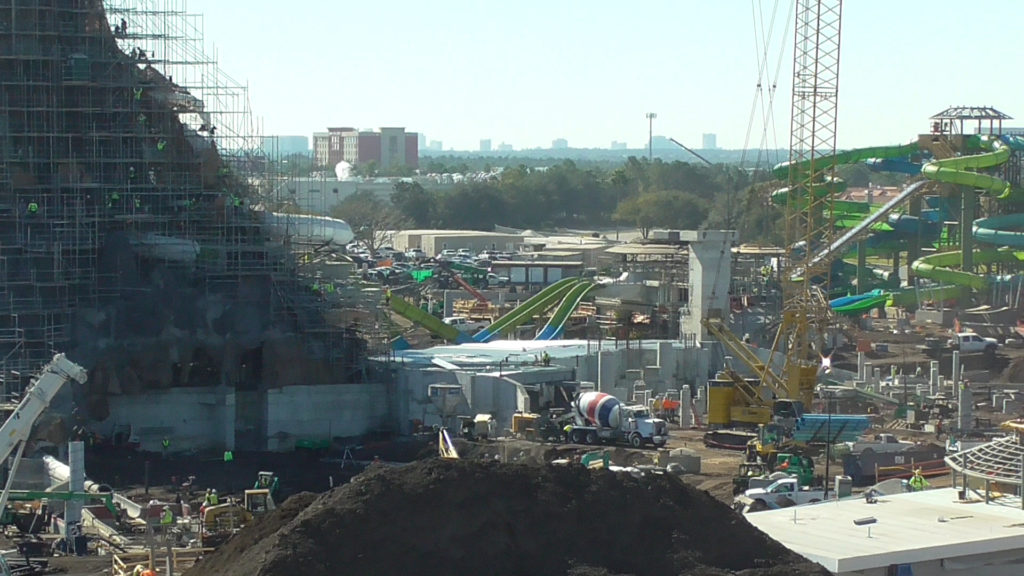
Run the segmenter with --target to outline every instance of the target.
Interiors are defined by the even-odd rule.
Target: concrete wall
[[[134,435],[141,443],[142,449],[158,452],[162,450],[161,443],[165,435],[171,442],[170,452],[223,448],[225,444],[225,428],[233,429],[234,418],[233,399],[228,405],[226,388],[172,388],[131,395],[115,395],[109,397],[110,415],[107,419],[94,425],[95,430],[104,435],[112,434],[116,425],[132,425]]]
[[[98,432],[109,436],[117,425],[130,425],[143,450],[160,452],[164,436],[171,441],[170,452],[236,448],[236,435],[241,442],[237,447],[247,449],[292,450],[297,438],[325,439],[358,436],[390,424],[387,387],[383,384],[345,384],[312,386],[299,385],[272,389],[262,393],[244,393],[237,395],[229,388],[173,388],[132,395],[110,396],[110,417],[93,427]]]
[[[597,390],[609,393],[625,400],[631,397],[635,379],[643,379],[649,391],[656,394],[690,385],[698,390],[706,384],[711,358],[711,350],[699,348],[685,348],[679,342],[664,341],[630,342],[629,348],[624,343],[600,342],[595,341],[587,353],[574,356],[554,356],[551,361],[552,368],[566,368],[562,371],[551,370],[550,379],[545,381],[543,372],[506,372],[500,376],[495,372],[456,372],[435,368],[421,368],[399,369],[396,397],[396,419],[403,432],[410,432],[409,420],[418,419],[428,426],[442,424],[440,411],[428,398],[429,384],[459,384],[463,391],[463,400],[453,411],[453,415],[470,415],[478,413],[490,413],[497,419],[500,430],[510,427],[512,414],[517,410],[536,410],[540,407],[528,405],[528,396],[519,382],[530,384],[542,382],[593,382]]]
[[[267,390],[267,408],[266,429],[268,434],[267,449],[274,451],[287,451],[293,449],[295,441],[302,438],[317,439],[359,436],[370,430],[379,429],[388,423],[387,390],[383,384],[346,384],[342,385],[307,386],[301,385]]]
[[[736,231],[708,230],[700,231],[681,231],[680,239],[689,242],[689,281],[691,285],[689,303],[689,314],[683,316],[681,330],[684,335],[695,334],[698,340],[707,340],[708,336],[701,323],[704,314],[709,313],[727,317],[729,304],[729,292],[731,281],[731,246],[737,239]]]

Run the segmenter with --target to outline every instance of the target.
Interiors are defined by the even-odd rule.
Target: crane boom
[[[690,148],[678,141],[673,138],[669,138],[670,141],[677,145],[681,147],[688,152],[695,156],[709,166],[713,166],[714,164],[699,154],[694,150]]]
[[[87,370],[66,358],[64,354],[57,354],[42,370],[33,383],[25,392],[20,402],[14,411],[0,427],[0,462],[4,461],[17,450],[17,454],[7,483],[0,497],[0,511],[6,506],[11,484],[26,443],[31,433],[32,427],[60,390],[71,379],[81,384],[87,382]]]

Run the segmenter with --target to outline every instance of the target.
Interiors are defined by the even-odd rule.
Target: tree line
[[[548,167],[518,165],[506,167],[496,176],[487,180],[462,182],[447,190],[426,189],[415,181],[398,181],[388,199],[364,190],[354,193],[332,209],[332,216],[347,220],[358,237],[374,248],[385,242],[386,231],[400,229],[460,229],[490,231],[497,225],[525,229],[594,229],[615,226],[636,227],[644,238],[655,228],[680,229],[737,229],[742,242],[782,243],[783,209],[770,203],[771,192],[782,185],[765,170],[750,170],[727,164],[708,165],[630,157],[617,168],[581,167],[569,159]],[[861,165],[842,169],[853,185],[864,185],[873,174]]]

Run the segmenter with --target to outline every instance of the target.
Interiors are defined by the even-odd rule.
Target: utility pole
[[[653,119],[657,118],[657,113],[649,112],[645,116],[649,121],[649,163],[653,163]]]

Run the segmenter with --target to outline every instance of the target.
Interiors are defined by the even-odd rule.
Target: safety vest
[[[29,214],[34,214],[38,212],[39,207],[37,203],[35,202],[30,202],[28,205],[27,210]]]
[[[142,88],[135,88],[134,90],[135,100],[142,100],[143,90]]]
[[[169,439],[165,438],[162,441],[162,446],[165,450],[170,447],[170,443]]]
[[[163,139],[162,139],[158,141],[157,146],[158,151],[162,151],[165,149],[167,145],[167,141]]]
[[[174,520],[173,512],[170,510],[165,510],[162,515],[160,521],[162,525],[168,525],[173,524]]]
[[[224,452],[224,454],[223,458],[224,462],[229,462],[233,461],[233,455],[232,451],[229,450]]]

